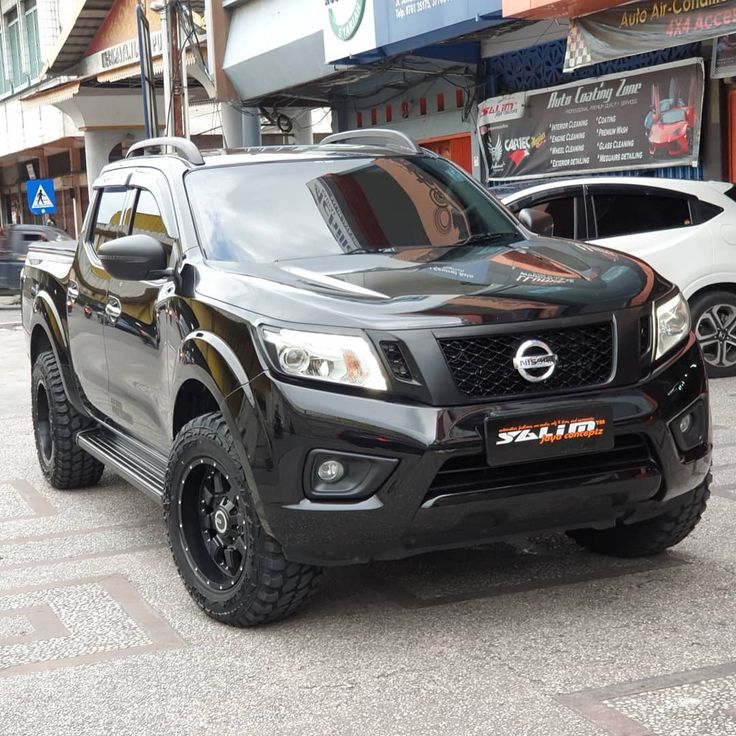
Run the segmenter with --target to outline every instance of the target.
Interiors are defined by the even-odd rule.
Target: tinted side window
[[[690,203],[692,218],[694,224],[701,224],[708,221],[722,212],[723,212],[723,208],[708,202],[701,200],[691,200]]]
[[[160,209],[152,193],[146,190],[140,190],[133,219],[132,234],[144,234],[153,237],[161,242],[166,248],[170,257],[174,239],[168,233],[162,217]]]
[[[92,234],[92,247],[96,253],[105,242],[123,236],[122,225],[123,210],[128,190],[121,189],[105,189],[99,197],[95,221]]]
[[[545,212],[552,217],[554,224],[554,229],[553,233],[555,237],[566,238],[571,239],[575,237],[575,197],[569,196],[534,203],[530,206]]]
[[[593,200],[597,230],[597,237],[601,238],[618,236],[684,227],[692,224],[689,205],[687,198],[643,193],[637,194],[602,193],[593,195]]]

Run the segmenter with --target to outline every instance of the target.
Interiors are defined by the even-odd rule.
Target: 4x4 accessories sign
[[[486,422],[486,443],[488,464],[494,466],[552,458],[562,456],[607,450],[613,448],[612,419],[611,408],[604,406],[592,406],[558,413],[553,415],[499,419],[489,418]]]

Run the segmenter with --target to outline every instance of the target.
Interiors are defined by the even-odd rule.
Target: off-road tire
[[[285,557],[280,544],[266,533],[258,517],[245,473],[235,448],[235,442],[221,413],[217,412],[198,417],[185,424],[177,435],[170,454],[165,483],[164,512],[170,548],[179,573],[191,597],[206,614],[219,621],[238,627],[247,627],[283,619],[293,614],[305,605],[317,592],[322,574],[322,568],[290,561]],[[187,504],[199,505],[187,480],[200,464],[214,463],[227,479],[228,485],[238,494],[243,522],[238,528],[247,542],[243,559],[245,570],[231,588],[223,592],[218,591],[196,566],[188,545],[197,534],[190,531],[188,537],[183,524]],[[207,533],[197,528],[199,534]]]
[[[736,309],[736,293],[720,290],[707,292],[692,300],[690,304],[692,323],[693,327],[696,331],[701,320],[708,311],[718,305],[725,305]],[[707,373],[710,378],[731,377],[736,375],[736,365],[728,366],[720,366],[710,362],[707,357],[705,361]],[[736,326],[729,329],[731,339],[736,335]]]
[[[94,426],[94,421],[78,412],[67,399],[59,368],[52,352],[46,351],[38,355],[32,368],[32,415],[35,441],[40,466],[45,477],[52,486],[62,491],[95,485],[103,473],[104,465],[79,447],[76,442],[76,437],[79,432]]]
[[[665,513],[644,521],[603,530],[589,529],[576,530],[568,532],[569,536],[582,546],[594,552],[605,555],[624,558],[632,558],[652,556],[663,552],[679,543],[689,535],[698,523],[706,507],[709,494],[709,477],[703,484],[679,499]]]

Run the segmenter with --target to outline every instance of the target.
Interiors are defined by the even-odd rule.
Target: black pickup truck
[[[642,262],[604,248],[533,235],[546,227],[540,212],[521,212],[523,225],[461,170],[394,131],[373,130],[334,134],[317,146],[254,149],[203,156],[190,141],[158,138],[132,146],[126,159],[108,166],[94,185],[94,195],[75,251],[38,245],[30,248],[22,281],[22,311],[32,366],[32,408],[39,462],[50,484],[64,490],[96,483],[105,466],[162,503],[173,556],[185,585],[198,605],[217,619],[242,627],[283,617],[298,609],[316,590],[322,567],[391,558],[546,530],[565,530],[581,544],[600,553],[623,556],[652,555],[680,542],[696,525],[708,501],[711,440],[707,379],[685,301],[677,289]]]

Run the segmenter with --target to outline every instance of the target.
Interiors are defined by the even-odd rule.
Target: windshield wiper
[[[519,237],[518,232],[482,232],[480,233],[474,233],[464,240],[458,242],[454,245],[460,246],[491,242],[510,237]]]

